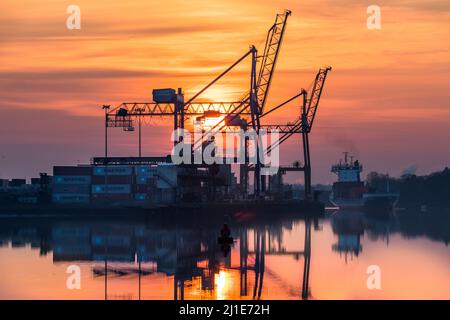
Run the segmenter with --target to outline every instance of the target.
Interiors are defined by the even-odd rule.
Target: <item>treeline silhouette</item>
[[[386,192],[388,188],[390,192],[400,193],[399,206],[410,207],[418,207],[423,206],[439,208],[450,208],[450,170],[447,166],[444,170],[432,173],[428,175],[420,176],[413,174],[405,174],[398,178],[389,177],[388,175],[375,172],[368,173],[367,180],[367,186],[371,192]]]

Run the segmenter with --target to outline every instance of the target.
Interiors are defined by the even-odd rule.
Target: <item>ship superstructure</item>
[[[359,162],[359,160],[354,160],[354,156],[349,156],[348,152],[344,152],[344,160],[341,159],[338,164],[336,164],[331,167],[331,172],[337,175],[337,180],[333,185],[330,199],[333,204],[340,208],[347,207],[361,207],[363,204],[363,194],[366,192],[364,184],[361,180],[361,173],[363,169],[362,165]]]

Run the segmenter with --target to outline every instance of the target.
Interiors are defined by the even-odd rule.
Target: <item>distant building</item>
[[[13,188],[17,188],[24,187],[26,184],[26,179],[20,179],[14,178],[16,179],[11,179],[8,184],[8,187]]]

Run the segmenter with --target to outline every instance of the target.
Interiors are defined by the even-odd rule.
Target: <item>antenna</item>
[[[344,153],[344,161],[346,165],[348,162],[348,152],[346,151],[342,153]]]

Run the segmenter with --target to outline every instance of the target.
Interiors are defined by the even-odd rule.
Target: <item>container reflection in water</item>
[[[230,225],[231,235],[235,240],[228,255],[224,255],[217,241],[223,223],[212,221],[205,221],[172,226],[168,223],[141,221],[56,221],[4,219],[0,229],[0,298],[9,299],[27,298],[52,299],[325,299],[330,298],[349,299],[372,298],[450,298],[449,279],[450,256],[448,225],[440,221],[422,221],[416,217],[392,217],[386,220],[375,220],[357,212],[338,212],[329,219],[302,219],[291,217],[259,221],[258,216],[244,223],[231,220]],[[377,263],[383,270],[383,290],[370,291],[366,287],[366,267]],[[65,285],[67,277],[66,268],[74,263],[82,269],[82,285],[80,290],[68,290]]]

